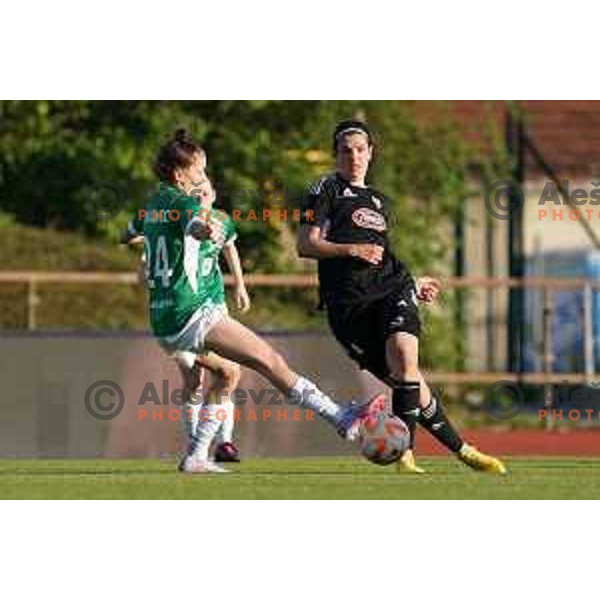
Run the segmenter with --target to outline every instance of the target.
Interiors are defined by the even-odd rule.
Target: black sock
[[[419,406],[420,386],[420,382],[405,382],[401,383],[396,383],[393,388],[392,403],[393,414],[401,419],[406,425],[410,433],[410,448],[414,448],[414,438],[416,426],[419,416]]]
[[[441,443],[452,452],[457,453],[463,445],[463,441],[446,416],[440,401],[439,402],[432,393],[430,405],[420,411],[419,422],[423,427]]]

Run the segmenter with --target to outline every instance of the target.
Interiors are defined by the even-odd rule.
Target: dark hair
[[[373,140],[371,132],[365,122],[357,120],[343,120],[336,125],[333,135],[333,150],[336,154],[339,141],[342,136],[353,133],[364,133],[367,137],[369,146],[373,146]]]
[[[177,129],[172,138],[160,147],[157,153],[153,168],[155,173],[161,181],[172,182],[175,169],[180,168],[187,168],[192,164],[197,154],[206,155],[200,144],[195,141],[185,129]]]

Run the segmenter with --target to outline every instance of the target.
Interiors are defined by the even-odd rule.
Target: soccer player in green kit
[[[200,355],[184,351],[178,351],[172,356],[182,373],[185,388],[184,392],[188,401],[182,415],[182,420],[187,439],[194,435],[203,402],[203,394],[208,397],[215,396],[224,412],[215,440],[214,458],[218,462],[240,462],[239,451],[233,440],[234,420],[234,407],[229,395],[237,386],[241,377],[241,370],[239,365],[220,356],[213,352],[206,352]],[[243,313],[249,310],[251,302],[245,285],[242,266],[235,242],[237,235],[232,221],[225,213],[221,212],[224,236],[222,245],[208,240],[201,241],[198,253],[200,270],[205,279],[207,289],[212,289],[211,294],[219,304],[225,305],[225,292],[219,262],[222,252],[234,278],[233,295],[236,308]],[[144,221],[138,218],[131,221],[123,237],[123,242],[131,246],[142,246],[144,242],[143,228]],[[202,208],[211,211],[217,196],[210,180],[206,178],[198,187],[198,200]],[[145,285],[148,278],[146,258],[143,254],[140,279]],[[205,374],[209,374],[209,383],[205,386]]]
[[[197,356],[190,352],[179,351],[175,355],[175,359],[182,373],[187,387],[188,381],[190,386],[186,391],[188,397],[203,400],[202,391],[206,372],[210,375],[210,384],[205,387],[205,396],[215,398],[225,414],[216,433],[214,457],[217,462],[239,462],[239,450],[233,441],[234,419],[234,407],[229,395],[238,385],[241,375],[240,365],[209,351]],[[219,214],[223,227],[223,239],[221,244],[208,240],[200,241],[199,256],[199,270],[215,303],[226,306],[224,284],[219,264],[220,255],[223,254],[234,279],[233,295],[236,308],[243,313],[249,310],[251,302],[245,285],[240,257],[235,244],[237,236],[232,220],[222,210]],[[185,428],[189,439],[193,438],[204,402],[189,402],[183,415]],[[201,208],[211,211],[217,195],[208,177],[199,187],[199,200]],[[187,373],[189,368],[194,376],[190,379]]]
[[[335,428],[342,437],[354,440],[363,417],[384,407],[384,400],[380,394],[364,405],[339,405],[307,379],[291,370],[284,358],[260,337],[227,314],[220,288],[209,277],[210,269],[200,267],[199,253],[203,241],[209,240],[218,245],[223,244],[229,234],[229,225],[215,211],[202,209],[197,200],[198,188],[205,180],[206,156],[202,148],[183,130],[178,130],[173,137],[158,150],[154,169],[161,182],[158,190],[137,218],[142,219],[147,265],[147,281],[151,328],[160,345],[169,355],[184,351],[199,354],[211,349],[223,357],[257,371],[291,400],[301,406],[312,410]],[[226,471],[209,459],[208,451],[219,425],[217,413],[219,406],[209,398],[204,406],[186,453],[178,468],[186,473],[221,473]]]

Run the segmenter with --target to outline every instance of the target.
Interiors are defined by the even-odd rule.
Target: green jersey
[[[235,240],[235,229],[232,221],[224,212],[211,210],[210,217],[223,223],[224,242],[220,245],[210,241],[198,241],[187,232],[190,222],[195,218],[206,219],[206,209],[201,208],[197,199],[186,195],[176,188],[162,183],[158,192],[149,202],[145,209],[129,224],[128,235],[144,235],[146,262],[146,283],[149,293],[150,322],[153,333],[158,337],[171,336],[180,332],[199,309],[208,304],[222,304],[224,300],[224,286],[218,258],[223,245]]]
[[[200,276],[203,281],[203,303],[224,304],[225,298],[224,283],[219,263],[220,254],[222,250],[223,246],[235,240],[236,236],[232,220],[227,215],[223,222],[225,238],[223,244],[216,244],[211,241],[204,241],[200,242],[199,255],[199,266]]]

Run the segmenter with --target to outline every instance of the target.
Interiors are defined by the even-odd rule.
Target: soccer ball
[[[362,422],[360,432],[360,449],[363,456],[368,460],[379,465],[387,465],[397,461],[409,446],[410,436],[409,430],[403,421],[397,417],[382,413],[367,416]]]

